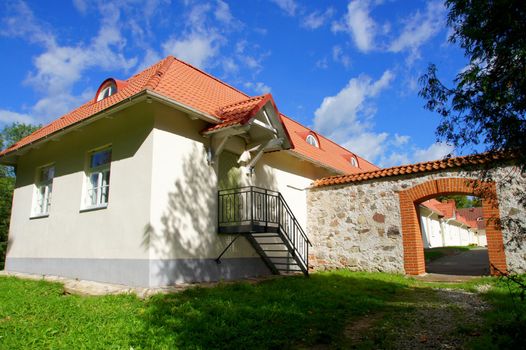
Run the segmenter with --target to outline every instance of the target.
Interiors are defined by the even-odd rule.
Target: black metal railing
[[[292,255],[298,257],[302,265],[302,269],[308,270],[308,254],[310,242],[287,203],[279,192],[253,186],[249,186],[234,189],[220,190],[218,193],[218,226],[220,232],[237,233],[272,232],[276,232],[281,236]]]

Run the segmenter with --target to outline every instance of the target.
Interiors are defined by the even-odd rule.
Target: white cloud
[[[402,145],[396,145],[396,140],[393,142],[386,142],[391,153],[389,155],[383,154],[380,158],[379,165],[383,167],[388,167],[429,161],[442,159],[454,151],[454,147],[440,142],[433,143],[426,148],[415,147],[414,145],[410,146],[404,145],[404,147],[399,147]]]
[[[368,117],[375,108],[367,104],[369,98],[376,96],[381,91],[389,86],[395,75],[390,70],[386,70],[380,79],[374,81],[368,76],[363,74],[356,78],[351,79],[347,85],[334,96],[325,97],[320,106],[315,112],[314,125],[316,129],[325,134],[332,134],[337,142],[344,142],[346,136],[360,132],[367,126],[367,119],[362,117]]]
[[[335,12],[334,8],[330,7],[324,12],[315,11],[304,17],[301,24],[304,28],[315,29],[319,28],[324,25],[327,21],[331,19]]]
[[[388,138],[388,133],[362,132],[348,139],[343,145],[348,149],[369,161],[373,161],[383,154],[385,151],[386,145],[386,141]]]
[[[441,159],[453,152],[454,148],[453,146],[441,142],[432,143],[428,148],[424,149],[417,149],[414,153],[413,161],[417,162],[422,162]]]
[[[206,36],[195,33],[193,33],[188,36],[181,39],[178,39],[174,37],[165,42],[162,46],[163,50],[166,55],[171,54],[199,68],[205,68],[212,58],[217,55],[219,48],[215,41],[215,36]]]
[[[406,144],[409,142],[410,136],[404,135],[400,135],[396,133],[394,136],[394,142],[393,140],[394,145],[398,147]]]
[[[77,105],[85,97],[73,94],[73,88],[87,69],[96,68],[127,71],[135,66],[137,62],[136,58],[126,58],[123,53],[126,42],[121,33],[120,12],[118,5],[104,3],[99,6],[101,24],[97,33],[87,44],[81,42],[74,46],[60,45],[54,34],[46,29],[46,25],[37,20],[28,6],[23,2],[17,2],[3,22],[7,24],[3,29],[2,34],[17,32],[17,35],[31,42],[39,44],[43,47],[44,51],[34,59],[35,70],[29,73],[25,82],[39,91],[43,96],[31,109],[32,114],[37,118],[48,120],[54,118]],[[18,32],[18,26],[24,24],[24,30]]]
[[[245,88],[250,89],[260,95],[270,93],[271,91],[271,87],[261,82],[254,82],[256,83],[250,82],[248,82],[244,84]]]
[[[16,1],[18,2],[9,3],[8,10],[8,14],[2,18],[2,25],[0,29],[0,36],[17,37],[27,39],[29,42],[41,44],[47,46],[55,45],[55,38],[48,28],[42,23],[36,19],[33,13],[27,4],[22,1]]]
[[[403,152],[402,153],[398,152],[391,152],[389,156],[385,157],[386,156],[383,156],[378,164],[379,166],[384,167],[388,167],[400,165],[410,164],[412,163],[407,153]]]
[[[214,12],[215,18],[221,22],[227,24],[231,23],[234,19],[229,6],[226,2],[219,0],[218,0],[216,9]]]
[[[347,7],[347,12],[342,22],[334,22],[332,28],[333,32],[343,31],[348,32],[351,36],[357,48],[363,52],[368,52],[374,48],[375,35],[378,27],[375,21],[370,15],[370,1],[366,0],[352,0]]]
[[[0,110],[0,123],[10,124],[15,122],[18,123],[35,124],[38,122],[33,117],[27,114],[25,114],[14,112],[7,110]]]
[[[298,6],[295,0],[270,0],[273,2],[278,6],[280,7],[280,9],[287,13],[290,17],[295,15],[298,8]]]
[[[154,50],[149,48],[146,48],[144,57],[143,58],[141,62],[137,67],[136,72],[137,73],[154,64],[160,60],[161,60],[161,56]]]
[[[424,13],[417,11],[409,16],[405,21],[404,27],[398,37],[389,44],[388,51],[395,52],[409,51],[410,55],[407,61],[411,62],[420,57],[418,49],[423,44],[442,30],[445,24],[445,17],[446,9],[441,1],[431,1],[433,2],[428,2]]]
[[[334,61],[342,64],[345,68],[349,68],[351,63],[351,60],[349,56],[343,53],[343,49],[339,46],[334,46],[332,50],[332,56]]]
[[[80,14],[84,15],[87,13],[88,5],[85,0],[73,0],[73,4],[74,6]]]

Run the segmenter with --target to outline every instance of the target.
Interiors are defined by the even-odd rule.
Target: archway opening
[[[458,194],[482,197],[482,209],[486,235],[490,269],[490,274],[495,275],[507,271],[507,267],[502,234],[499,224],[500,218],[495,182],[483,182],[476,179],[456,178],[441,178],[426,181],[415,186],[399,192],[402,228],[404,255],[404,269],[408,275],[418,275],[426,273],[425,264],[424,247],[418,213],[418,206],[423,202],[441,195],[453,195]]]
[[[471,276],[482,276],[490,274],[490,268],[485,227],[483,218],[482,201],[480,197],[459,194],[455,195],[443,195],[429,199],[418,204],[417,209],[423,246],[423,250],[425,261],[425,272],[435,274]]]

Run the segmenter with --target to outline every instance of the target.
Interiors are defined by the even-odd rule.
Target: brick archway
[[[423,250],[423,245],[417,208],[418,204],[439,195],[458,194],[481,196],[481,192],[485,194],[482,200],[483,215],[486,227],[489,260],[492,275],[497,274],[493,266],[504,272],[507,268],[502,235],[498,222],[500,218],[495,183],[491,182],[484,182],[462,178],[443,178],[429,181],[399,192],[402,227],[405,272],[410,275],[417,275],[425,273],[425,262]]]

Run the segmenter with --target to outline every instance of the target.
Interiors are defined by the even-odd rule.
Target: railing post
[[[254,187],[250,186],[250,205],[251,211],[250,209],[251,215],[251,225],[254,225],[254,193],[253,188]]]

